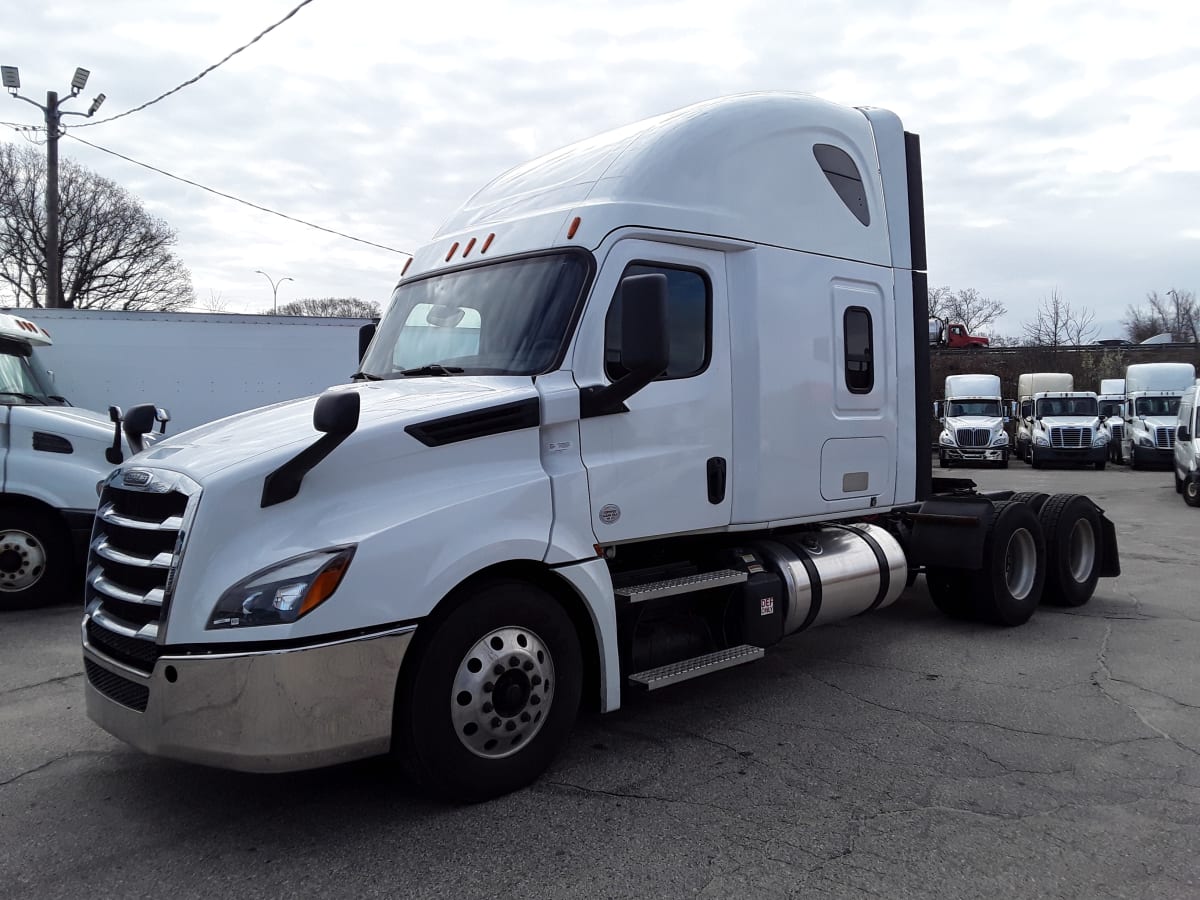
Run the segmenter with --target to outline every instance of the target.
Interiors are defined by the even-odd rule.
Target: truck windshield
[[[361,369],[366,377],[393,378],[413,376],[475,374],[534,375],[546,372],[555,364],[569,337],[570,328],[591,272],[590,257],[579,251],[515,259],[425,278],[398,286]]]
[[[1140,417],[1151,416],[1177,416],[1181,399],[1177,397],[1146,397],[1137,399],[1135,405],[1136,415]]]
[[[0,405],[62,405],[61,398],[54,397],[46,379],[32,363],[28,346],[18,342],[0,339]]]
[[[1122,413],[1122,401],[1101,401],[1099,405],[1100,413],[1109,417],[1120,417]]]
[[[1089,397],[1068,397],[1066,398],[1053,398],[1039,399],[1036,404],[1037,408],[1036,415],[1041,417],[1082,416],[1093,417],[1097,415],[1097,402],[1095,398]]]
[[[953,400],[947,402],[947,417],[977,416],[988,417],[997,417],[1001,415],[999,400]]]

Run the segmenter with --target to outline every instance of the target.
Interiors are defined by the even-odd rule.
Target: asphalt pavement
[[[244,775],[149,758],[103,733],[84,716],[77,604],[0,615],[0,894],[9,898],[270,896],[516,898],[701,897],[1161,897],[1200,897],[1200,511],[1185,507],[1165,472],[1032,470],[1016,461],[1008,471],[970,470],[981,486],[1089,493],[1118,524],[1124,575],[1102,582],[1091,604],[1074,610],[1042,609],[1027,626],[1008,630],[949,621],[935,612],[921,579],[891,609],[787,639],[762,661],[647,695],[634,695],[617,714],[583,716],[566,752],[534,787],[487,804],[454,807],[420,798],[382,759],[294,775]]]

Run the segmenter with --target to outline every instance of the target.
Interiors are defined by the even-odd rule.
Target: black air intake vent
[[[38,451],[66,454],[73,454],[73,446],[69,440],[61,436],[42,432],[34,432],[32,440],[33,450]]]
[[[540,403],[536,397],[469,412],[452,415],[422,423],[406,426],[406,432],[427,446],[434,447],[466,440],[534,427],[540,425]]]

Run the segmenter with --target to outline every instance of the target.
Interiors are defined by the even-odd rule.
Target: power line
[[[354,236],[306,221],[215,189],[130,157],[113,150],[95,144],[67,132],[65,136],[95,149],[175,180],[260,211],[333,235],[380,249],[408,256],[413,256],[409,252]]]
[[[110,122],[138,112],[195,83],[230,59],[256,43],[269,33],[290,19],[301,9],[314,0],[303,0],[280,19],[259,33],[247,43],[235,49],[218,62],[208,67],[195,76],[172,89],[138,106],[108,118],[82,123],[72,126],[78,128],[89,127]]]

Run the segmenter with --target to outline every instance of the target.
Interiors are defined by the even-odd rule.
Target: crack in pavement
[[[7,689],[0,691],[0,697],[15,693],[30,690],[39,687],[52,684],[65,682],[74,679],[82,677],[84,673],[81,671],[69,675],[61,676],[30,684]]]
[[[855,667],[901,672],[914,675],[918,675],[930,680],[944,680],[948,683],[960,683],[977,684],[1000,687],[1015,690],[1050,694],[1066,688],[1085,684],[1081,681],[1068,683],[1047,688],[974,678],[956,674],[931,672],[875,663],[852,660],[838,657],[814,655],[810,654],[805,657],[811,660],[829,662]]]
[[[0,782],[0,787],[8,786],[27,776],[43,770],[59,762],[73,757],[84,756],[98,756],[103,757],[111,754],[107,751],[78,750],[76,751],[69,751],[31,768],[23,771],[5,780]]]
[[[1104,680],[1119,683],[1125,683],[1113,677],[1107,659],[1108,647],[1112,632],[1112,626],[1110,622],[1106,627],[1097,656],[1097,668],[1093,674],[1093,682],[1110,701],[1132,712],[1144,726],[1175,746],[1199,757],[1200,751],[1176,738],[1166,731],[1149,722],[1142,711],[1114,695],[1097,677],[1102,675]],[[1156,696],[1155,692],[1133,685],[1134,687]],[[1169,696],[1163,698],[1170,700]]]

